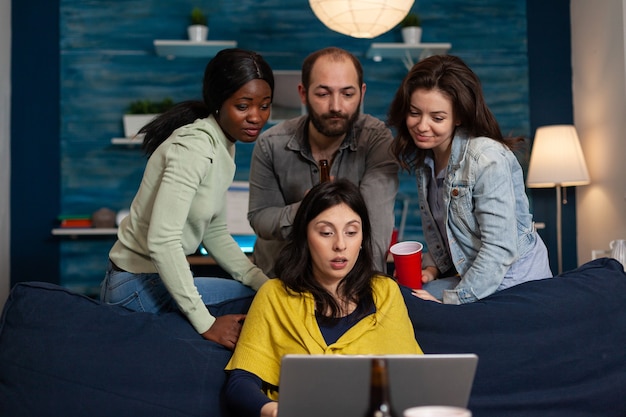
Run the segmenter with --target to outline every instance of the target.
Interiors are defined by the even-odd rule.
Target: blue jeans
[[[176,304],[157,273],[144,273],[136,274],[114,269],[112,264],[109,260],[104,280],[101,285],[100,300],[105,303],[122,306],[134,311],[147,312],[160,314],[179,310]],[[256,294],[254,290],[233,279],[205,277],[194,278],[194,283],[200,294],[205,305],[212,306],[227,301],[250,297]]]
[[[460,281],[460,279],[457,275],[452,277],[446,277],[437,279],[429,282],[423,285],[423,289],[427,291],[437,299],[441,301],[443,298],[443,291],[455,288]]]

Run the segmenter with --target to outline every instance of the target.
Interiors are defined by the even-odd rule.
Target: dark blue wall
[[[27,2],[12,1],[12,33],[11,138],[11,284],[23,281],[36,280],[59,283],[59,246],[50,233],[59,210],[60,189],[59,96],[59,0],[35,0]]]
[[[528,28],[529,97],[531,136],[540,126],[558,124],[573,124],[570,12],[570,0],[527,0]],[[540,232],[549,249],[552,271],[557,274],[556,203],[556,192],[554,188],[529,189],[535,220],[546,224],[546,229]],[[562,206],[563,271],[577,268],[576,221],[576,205],[574,188],[566,189],[568,203]]]
[[[145,161],[137,150],[111,146],[110,138],[122,136],[121,118],[130,100],[168,96],[176,100],[198,97],[205,58],[178,58],[172,61],[154,55],[153,39],[184,39],[187,15],[195,1],[133,0],[122,1],[38,0],[27,7],[14,0],[12,152],[12,281],[43,279],[69,286],[96,285],[101,278],[111,240],[54,241],[49,235],[57,214],[88,214],[103,206],[118,210],[128,206],[139,182]],[[571,116],[571,76],[554,84],[544,71],[537,70],[539,63],[554,62],[556,74],[561,74],[562,59],[569,65],[569,54],[565,58],[545,46],[545,39],[569,46],[569,31],[545,35],[535,22],[554,21],[553,14],[569,28],[569,3],[561,0],[552,2],[496,0],[473,1],[435,0],[414,4],[423,19],[423,42],[450,42],[454,46],[450,52],[460,56],[481,76],[487,99],[505,132],[530,136],[543,121],[536,115],[548,114],[540,107],[547,100],[569,96],[569,101],[546,106],[553,110],[556,104]],[[261,2],[246,0],[235,2],[213,2],[209,39],[236,39],[241,47],[260,51],[275,69],[297,69],[308,52],[329,45],[344,47],[363,59],[367,86],[365,111],[384,119],[388,103],[406,71],[400,61],[384,60],[378,64],[364,57],[371,40],[349,38],[326,29],[313,15],[306,0],[274,0]],[[32,36],[16,24],[28,18],[32,10],[49,11],[40,18],[46,37]],[[247,179],[250,145],[238,146],[238,179]],[[422,234],[416,209],[411,210],[406,238],[417,238]],[[548,221],[553,209],[539,215],[544,199],[540,194],[533,199],[538,221]],[[401,189],[415,198],[414,178],[402,176]],[[374,40],[378,42],[399,42],[400,33],[396,29]],[[566,247],[566,258],[575,264],[575,252]],[[554,197],[546,199],[554,206]],[[34,254],[41,262],[32,262]]]

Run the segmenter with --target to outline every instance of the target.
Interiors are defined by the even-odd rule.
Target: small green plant
[[[208,21],[207,17],[202,10],[198,7],[194,7],[191,12],[190,19],[191,25],[202,25],[206,26]]]
[[[166,98],[161,101],[143,100],[139,100],[131,102],[128,109],[127,114],[159,114],[164,112],[168,110],[174,106],[174,101],[170,98]]]
[[[402,28],[407,27],[417,27],[421,26],[421,21],[420,17],[417,13],[411,12],[409,12],[403,19],[400,24]]]

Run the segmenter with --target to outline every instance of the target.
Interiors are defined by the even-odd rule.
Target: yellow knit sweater
[[[277,279],[271,279],[259,289],[247,316],[233,356],[227,365],[225,370],[240,369],[253,373],[266,382],[275,386],[279,386],[280,363],[284,354],[416,354],[423,353],[415,339],[414,331],[398,286],[391,278],[377,275],[372,281],[373,294],[376,311],[360,320],[334,343],[327,345],[317,324],[315,314],[315,301],[310,293],[299,294],[286,291],[281,281]]]

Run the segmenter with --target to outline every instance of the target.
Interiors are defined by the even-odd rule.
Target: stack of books
[[[92,225],[91,215],[62,215],[58,217],[60,224],[60,228],[90,228],[94,225]]]

